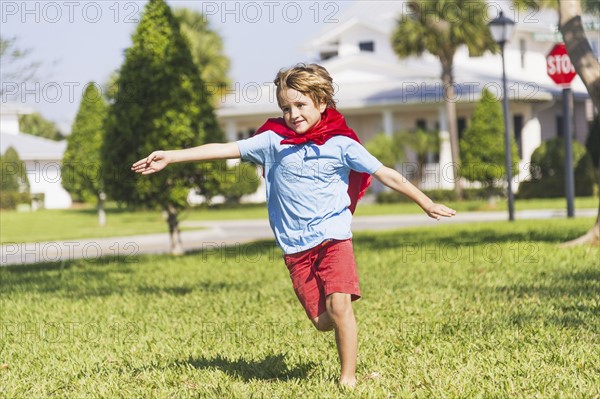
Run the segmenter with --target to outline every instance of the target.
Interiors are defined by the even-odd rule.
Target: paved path
[[[63,261],[83,258],[93,262],[100,256],[116,257],[123,262],[134,255],[169,253],[169,242],[168,233],[96,239],[82,239],[50,242],[5,244],[0,247],[0,266],[44,262]],[[211,251],[224,248],[226,246],[263,239],[273,239],[273,234],[267,220],[195,221],[183,221],[182,227],[203,229],[181,232],[184,250],[202,250]],[[507,212],[461,212],[456,217],[438,222],[421,214],[369,216],[356,216],[353,221],[353,231],[376,231],[418,226],[432,226],[450,223],[472,223],[507,220]],[[566,218],[565,211],[542,210],[518,211],[515,216],[516,220],[533,219]],[[598,209],[582,209],[575,212],[577,217],[595,217]]]

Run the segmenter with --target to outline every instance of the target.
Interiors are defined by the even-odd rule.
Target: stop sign
[[[556,84],[563,85],[569,85],[576,75],[576,72],[567,53],[565,43],[557,43],[548,54],[546,59],[547,61],[547,72],[549,76]]]

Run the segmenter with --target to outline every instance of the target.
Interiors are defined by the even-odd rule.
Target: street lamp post
[[[488,24],[494,41],[499,44],[501,49],[502,65],[503,101],[504,125],[505,157],[507,181],[508,185],[508,201],[509,221],[514,221],[514,197],[512,189],[512,156],[508,120],[509,115],[508,104],[507,84],[505,68],[504,45],[511,38],[514,28],[515,22],[509,18],[505,17],[501,11],[498,17],[492,20]]]

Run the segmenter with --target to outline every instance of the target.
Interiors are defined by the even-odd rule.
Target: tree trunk
[[[106,224],[106,214],[104,204],[105,206],[106,194],[102,191],[101,190],[98,194],[97,205],[98,218],[98,222],[99,226],[104,227]]]
[[[581,16],[582,10],[580,1],[567,0],[559,1],[559,28],[562,34],[568,54],[574,67],[587,89],[596,109],[600,112],[600,64],[594,55],[584,31]]]
[[[563,0],[559,0],[559,28],[562,34],[571,61],[574,66],[577,73],[585,85],[597,111],[600,111],[600,64],[594,55],[584,31],[581,18],[582,10],[581,5],[581,1]],[[595,224],[586,234],[574,240],[564,243],[563,246],[572,246],[584,244],[591,244],[600,245],[600,202],[599,200],[598,215]]]
[[[585,234],[575,239],[561,244],[560,247],[572,247],[580,245],[588,244],[600,246],[600,205],[599,203],[598,216],[594,226]]]
[[[167,220],[169,228],[169,232],[171,248],[171,255],[180,255],[184,254],[182,246],[179,227],[178,214],[177,209],[173,205],[169,204],[166,208],[167,216]]]
[[[442,76],[444,99],[446,112],[447,124],[449,131],[453,171],[454,189],[458,200],[463,198],[459,168],[460,168],[459,141],[456,111],[454,83],[452,73],[452,61],[441,60],[442,62]]]

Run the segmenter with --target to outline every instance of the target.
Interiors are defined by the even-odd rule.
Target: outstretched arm
[[[412,184],[403,176],[395,170],[385,166],[383,166],[372,175],[381,182],[381,183],[404,195],[419,205],[429,216],[438,220],[442,217],[451,217],[455,215],[456,211],[441,204],[436,204],[420,190]]]
[[[237,143],[232,142],[230,143],[213,143],[187,149],[166,151],[158,151],[152,152],[149,156],[134,163],[131,168],[135,172],[145,175],[157,172],[165,168],[168,164],[181,162],[198,161],[204,161],[224,159],[240,158],[240,152]]]

